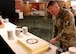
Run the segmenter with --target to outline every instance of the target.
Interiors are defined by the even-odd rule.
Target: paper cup
[[[8,23],[9,21],[9,19],[7,17],[5,20],[5,23]]]
[[[2,15],[0,15],[0,21],[2,19]]]
[[[17,37],[18,37],[22,36],[20,35],[21,31],[21,28],[16,28],[15,33]]]
[[[14,31],[10,30],[8,31],[7,32],[8,36],[8,40],[9,38],[10,40],[15,38],[13,36],[13,32]]]
[[[76,54],[76,47],[69,47],[69,54]]]
[[[23,33],[23,34],[27,34],[28,32],[28,27],[22,27]]]

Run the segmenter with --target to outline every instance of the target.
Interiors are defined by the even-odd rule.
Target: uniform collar
[[[60,10],[57,16],[58,19],[62,14],[63,10],[61,7]]]

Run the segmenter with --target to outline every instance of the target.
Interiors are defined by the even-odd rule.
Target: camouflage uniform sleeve
[[[54,16],[52,16],[53,28],[52,37],[55,38],[57,36],[58,30],[55,24],[56,24],[56,17]]]
[[[65,38],[65,37],[68,38],[68,34],[70,34],[71,32],[71,34],[75,32],[74,29],[75,31],[74,26],[74,18],[73,14],[69,13],[68,13],[64,16],[62,17],[64,17],[63,22],[63,28],[61,32],[56,38],[58,40],[62,40],[66,41]]]
[[[57,36],[58,30],[56,26],[54,24],[53,26],[53,30],[52,37],[55,38]]]

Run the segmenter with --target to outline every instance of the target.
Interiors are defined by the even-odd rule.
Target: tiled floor
[[[49,42],[50,38],[51,40],[52,30],[52,25],[51,18],[47,18],[39,16],[26,16],[28,17],[23,17],[25,18],[21,20],[17,20],[19,21],[15,24],[22,27],[25,26],[27,26],[29,28],[29,32],[32,33],[37,36]]]

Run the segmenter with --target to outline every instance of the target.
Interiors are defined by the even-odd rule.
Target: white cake
[[[49,43],[46,41],[42,39],[35,36],[28,36],[24,38],[22,38],[17,40],[17,43],[25,49],[25,51],[26,51],[30,54],[41,54],[43,52],[48,50],[49,48]]]

